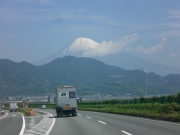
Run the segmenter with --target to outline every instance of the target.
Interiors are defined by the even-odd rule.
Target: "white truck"
[[[9,111],[12,112],[16,112],[18,109],[17,103],[10,103],[10,107]]]
[[[77,116],[77,102],[76,87],[74,86],[59,86],[57,87],[56,96],[56,109],[57,117],[61,117],[63,115],[67,115],[72,114],[72,116]]]

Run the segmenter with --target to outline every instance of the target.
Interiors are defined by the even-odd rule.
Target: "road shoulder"
[[[40,134],[47,135],[49,134],[51,130],[54,125],[55,122],[55,118],[51,116],[53,115],[50,114],[45,112],[36,112],[36,116],[27,116],[25,117],[26,125],[24,133],[24,135],[33,135]]]

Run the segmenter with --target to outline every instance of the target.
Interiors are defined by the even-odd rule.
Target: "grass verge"
[[[125,115],[136,116],[140,117],[151,118],[161,120],[176,121],[180,122],[180,105],[178,104],[172,103],[174,104],[163,104],[155,103],[153,104],[135,104],[121,105],[117,104],[113,105],[80,105],[78,106],[78,110],[93,111],[108,113],[118,114]]]

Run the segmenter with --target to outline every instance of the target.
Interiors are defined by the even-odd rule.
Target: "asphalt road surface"
[[[22,114],[18,112],[11,112],[11,113],[8,111],[6,111],[4,115],[1,117],[0,118],[0,135],[19,135],[22,128],[23,123]]]
[[[44,111],[53,114],[56,119],[56,120],[55,124],[50,133],[50,135],[180,135],[180,124],[171,122],[159,121],[148,119],[133,117],[120,115],[110,114],[95,112],[82,111],[78,111],[78,117],[66,116],[58,118],[56,116],[55,110],[51,109],[45,109],[47,110],[42,110]]]
[[[57,118],[56,115],[55,109],[38,109],[36,110],[47,112],[53,115],[54,116],[48,118],[50,119],[54,117],[56,120],[54,125],[49,135],[180,135],[180,124],[178,123],[171,122],[159,121],[148,119],[134,117],[119,115],[103,113],[95,112],[82,111],[78,111],[78,116],[76,117],[69,116],[65,116]],[[15,112],[9,113],[9,111],[7,116],[3,118],[1,116],[0,121],[0,135],[19,135],[20,132],[23,124],[22,115],[21,113]]]

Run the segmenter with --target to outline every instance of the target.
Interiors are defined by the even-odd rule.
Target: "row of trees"
[[[142,96],[139,98],[120,100],[115,99],[111,100],[107,100],[98,102],[86,102],[78,103],[78,105],[95,105],[106,104],[104,105],[108,104],[112,105],[119,104],[137,104],[141,103],[139,104],[152,103],[157,103],[155,102],[163,104],[168,103],[175,103],[180,104],[180,93],[175,94],[177,95],[162,96],[158,97],[159,96],[149,97],[144,97]]]

